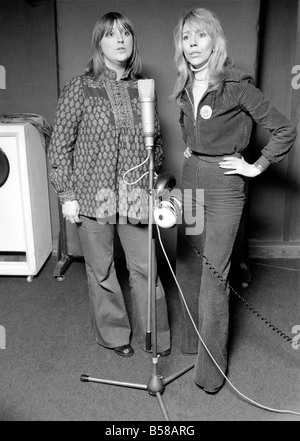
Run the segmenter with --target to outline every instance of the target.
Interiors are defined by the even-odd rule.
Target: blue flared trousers
[[[224,170],[218,167],[218,163],[223,158],[194,155],[184,161],[182,180],[183,200],[183,217],[182,222],[179,226],[179,237],[177,253],[178,280],[187,282],[186,287],[182,286],[186,301],[198,328],[200,334],[208,349],[223,372],[227,372],[227,353],[229,314],[229,290],[218,275],[227,280],[230,267],[232,250],[239,226],[245,200],[244,185],[244,178],[239,175],[224,175]],[[194,369],[194,379],[197,384],[209,390],[213,390],[223,384],[224,378],[200,340],[192,324],[190,317],[183,306],[182,315],[181,350],[185,353],[198,353]],[[215,271],[205,263],[204,255]],[[190,226],[192,218],[195,224]]]
[[[81,215],[81,223],[77,224],[85,261],[89,292],[90,307],[97,343],[108,348],[113,348],[129,344],[132,335],[144,350],[147,329],[148,297],[148,226],[139,224],[100,224],[95,220]],[[157,351],[162,352],[170,348],[170,333],[165,293],[155,268],[156,289],[157,323]],[[132,324],[130,321],[123,295],[116,273],[114,261],[114,236],[116,230],[118,234],[125,254],[127,268],[129,272],[130,300],[132,311]]]

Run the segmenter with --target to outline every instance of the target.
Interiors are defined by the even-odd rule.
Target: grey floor
[[[165,417],[157,397],[150,395],[148,391],[105,384],[85,383],[80,381],[81,374],[86,374],[94,378],[123,382],[147,384],[153,373],[153,364],[151,356],[140,349],[133,340],[135,355],[127,360],[96,344],[90,322],[84,262],[74,260],[66,272],[65,280],[59,283],[52,275],[57,261],[52,257],[31,284],[23,277],[0,276],[0,325],[6,329],[6,348],[0,350],[0,421],[164,421]],[[237,391],[229,383],[215,396],[207,395],[193,384],[192,371],[186,373],[167,385],[162,395],[163,404],[171,421],[187,422],[208,421],[300,421],[300,416],[275,410],[300,411],[300,349],[296,349],[277,332],[273,330],[237,298],[233,293],[231,298],[230,353],[228,378]],[[238,289],[244,299],[276,327],[291,338],[296,337],[293,327],[300,324],[299,260],[251,260],[252,284],[246,289]],[[180,307],[178,293],[173,279],[166,264],[161,262],[159,269],[166,290],[172,334],[172,354],[158,361],[158,373],[165,379],[194,362],[196,356],[185,356],[180,351]],[[119,276],[128,302],[127,273],[121,260],[118,264]]]

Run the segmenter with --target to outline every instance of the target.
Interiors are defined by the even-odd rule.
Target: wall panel
[[[179,112],[176,104],[169,101],[176,76],[173,61],[174,54],[173,31],[179,19],[188,10],[193,7],[203,7],[210,8],[218,14],[222,22],[229,46],[229,54],[235,61],[237,67],[247,70],[254,75],[256,71],[258,24],[260,2],[256,0],[249,1],[245,0],[202,1],[200,6],[198,0],[187,1],[177,0],[105,0],[99,1],[95,0],[83,1],[58,0],[57,5],[59,62],[59,79],[60,89],[75,75],[82,73],[90,56],[90,47],[92,31],[96,20],[109,11],[117,11],[127,16],[132,22],[137,34],[145,75],[155,80],[166,160],[165,170],[174,174],[179,182],[183,157],[184,146],[178,122]],[[162,232],[166,247],[174,258],[176,238],[175,230],[166,230]],[[68,235],[70,239],[69,250],[76,254],[80,248],[73,225],[67,225]]]
[[[300,203],[300,149],[299,135],[289,155],[283,162],[273,165],[263,174],[251,182],[249,207],[250,215],[249,231],[252,254],[266,256],[291,257],[300,256],[300,227],[299,223]],[[262,26],[260,50],[258,80],[258,84],[264,93],[274,104],[281,111],[299,125],[299,91],[292,88],[292,66],[300,64],[299,53],[299,0],[270,0],[262,3]],[[253,144],[253,157],[257,157],[259,150],[268,142],[268,133],[262,129],[258,128],[254,131]]]

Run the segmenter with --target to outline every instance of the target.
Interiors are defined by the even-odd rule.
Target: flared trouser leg
[[[149,243],[148,234],[148,225],[133,225],[129,224],[118,224],[117,228],[121,243],[125,253],[126,261],[129,274],[129,282],[131,291],[132,313],[132,325],[133,335],[141,346],[145,349],[146,341],[148,306],[148,273],[149,269],[148,254]],[[162,352],[170,348],[171,344],[167,305],[165,292],[157,273],[157,266],[155,256],[155,248],[153,245],[154,264],[152,268],[153,272],[153,278],[155,285],[156,307],[157,350]]]
[[[207,348],[202,343],[190,323],[186,324],[187,314],[183,312],[183,331],[182,350],[188,352],[195,352],[196,344],[198,351],[194,371],[194,379],[197,384],[209,390],[213,390],[221,386],[224,381],[224,377],[213,361],[207,350],[208,349],[224,374],[227,370],[227,355],[229,312],[229,292],[227,286],[222,280],[227,280],[230,267],[232,250],[239,226],[244,204],[244,180],[239,176],[235,175],[225,176],[216,163],[202,160],[192,157],[190,161],[186,161],[183,176],[183,190],[194,189],[203,189],[203,199],[191,197],[186,200],[187,208],[191,202],[198,215],[203,217],[203,229],[201,233],[187,235],[185,221],[180,228],[196,256],[197,268],[186,267],[187,275],[191,269],[191,275],[197,273],[196,280],[198,281],[192,290],[187,289],[187,303],[193,306],[198,312],[198,317],[194,311],[194,317],[201,337]]]
[[[90,306],[93,326],[95,330],[97,342],[105,347],[112,348],[128,344],[132,334],[144,350],[147,326],[148,300],[148,225],[118,224],[114,225],[110,224],[101,225],[97,221],[81,216],[81,223],[78,227],[79,234],[84,254],[89,291]],[[167,306],[165,293],[160,280],[157,276],[156,263],[153,269],[156,282],[157,337],[157,347],[160,352],[170,348],[170,333]],[[115,228],[117,229],[121,243],[125,253],[127,267],[129,272],[129,278],[132,312],[132,325],[130,321],[123,295],[116,273],[114,261],[114,238]]]
[[[90,307],[93,327],[96,335],[96,341],[100,344],[108,348],[112,348],[122,346],[128,344],[130,340],[131,328],[121,288],[117,278],[114,261],[114,230],[115,226],[110,224],[100,225],[97,221],[81,216],[81,222],[78,227],[79,235],[83,250],[85,261],[89,293]]]
[[[213,390],[221,386],[224,382],[224,378],[220,371],[212,360],[207,350],[207,348],[224,374],[227,370],[227,352],[229,317],[229,289],[222,280],[227,280],[230,267],[230,262],[233,245],[238,229],[241,215],[239,202],[237,201],[236,211],[234,215],[232,205],[230,214],[221,210],[219,215],[214,214],[212,219],[207,206],[207,213],[205,231],[205,237],[203,253],[205,257],[202,262],[202,271],[198,310],[199,312],[199,331],[202,338],[207,347],[206,349],[201,341],[199,347],[198,354],[194,370],[194,376],[195,382],[209,390]],[[216,208],[216,200],[213,207]]]

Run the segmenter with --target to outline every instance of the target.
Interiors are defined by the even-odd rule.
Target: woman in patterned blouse
[[[201,342],[184,308],[181,348],[184,353],[198,353],[194,370],[194,382],[208,393],[216,393],[222,387],[227,366],[227,354],[229,311],[229,290],[226,282],[230,267],[232,249],[239,226],[245,200],[244,177],[254,178],[263,172],[267,167],[284,159],[294,142],[296,135],[295,126],[272,105],[255,86],[253,78],[247,73],[234,68],[232,61],[227,57],[226,40],[219,20],[211,11],[201,8],[189,11],[175,29],[175,58],[178,74],[174,95],[180,109],[180,121],[185,144],[182,186],[184,195],[192,190],[194,196],[184,200],[184,209],[191,211],[191,205],[199,228],[181,224],[178,248],[177,269],[181,264],[184,278],[194,281],[187,294],[187,302],[198,326]],[[253,165],[243,159],[242,152],[248,147],[253,121],[269,130],[272,136]],[[187,264],[187,255],[183,253],[183,243],[191,243],[185,249],[189,255],[196,251],[199,257],[199,266]],[[202,197],[196,195],[202,190]]]
[[[62,213],[67,220],[77,225],[85,260],[93,325],[95,329],[97,343],[124,357],[132,356],[134,351],[130,343],[131,333],[145,351],[145,343],[147,319],[148,265],[148,202],[147,155],[141,119],[141,111],[138,90],[141,67],[134,30],[128,19],[118,13],[112,12],[103,16],[95,25],[92,40],[92,56],[85,73],[72,79],[64,88],[59,99],[54,128],[49,148],[49,159],[51,164],[50,179],[62,205]],[[170,354],[170,332],[165,294],[158,276],[156,287],[157,307],[157,353],[163,356]],[[116,230],[125,253],[129,276],[132,310],[132,324],[130,321],[116,273],[114,261],[114,236]],[[162,142],[158,116],[155,108],[155,128],[153,152],[155,172],[163,166]],[[126,172],[126,184],[123,178]]]

